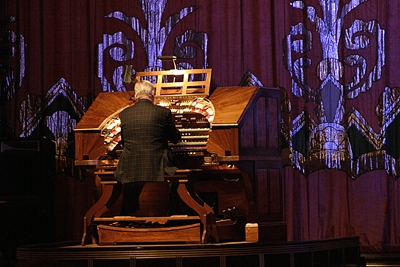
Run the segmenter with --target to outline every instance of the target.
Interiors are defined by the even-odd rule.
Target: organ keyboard
[[[164,241],[170,239],[192,242],[196,240],[201,243],[228,240],[245,240],[244,226],[245,222],[258,224],[257,241],[286,240],[286,226],[283,220],[281,165],[279,134],[280,113],[279,90],[259,87],[235,87],[217,88],[212,95],[208,97],[211,69],[204,70],[178,70],[138,73],[136,79],[147,79],[153,82],[156,88],[155,104],[169,108],[172,112],[174,121],[182,136],[181,142],[169,145],[177,161],[178,172],[175,177],[166,177],[166,180],[176,180],[179,184],[180,195],[189,206],[196,211],[200,224],[193,224],[194,229],[187,226],[171,227],[154,230],[153,241]],[[122,92],[108,93],[104,92],[98,95],[75,129],[75,165],[92,174],[101,184],[102,196],[88,211],[84,219],[84,234],[82,240],[82,245],[93,242],[101,244],[123,241],[129,242],[133,240],[150,242],[148,232],[142,236],[141,230],[131,229],[125,232],[111,223],[116,221],[139,220],[144,218],[120,218],[104,216],[117,201],[120,186],[113,178],[113,171],[117,165],[120,135],[118,113],[134,103],[131,92]],[[217,194],[217,207],[212,207],[197,195],[200,191],[205,193],[209,192]],[[233,218],[216,220],[228,208],[235,206],[240,216]],[[157,216],[161,221],[180,220],[185,217]],[[161,199],[159,203],[160,207],[166,199]],[[106,155],[112,159],[103,160]],[[199,76],[203,81],[194,80]],[[170,231],[175,233],[173,238]]]

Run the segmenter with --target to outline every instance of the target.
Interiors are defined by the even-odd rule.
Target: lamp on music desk
[[[178,69],[176,67],[176,58],[178,57],[174,56],[158,56],[158,59],[162,61],[172,61],[174,68],[174,70]]]

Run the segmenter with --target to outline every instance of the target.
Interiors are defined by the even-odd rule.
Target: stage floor
[[[17,248],[17,267],[45,266],[98,267],[108,266],[129,267],[152,266],[179,267],[183,266],[196,267],[210,267],[263,266],[295,267],[302,266],[306,267],[315,266],[366,266],[361,262],[358,236],[343,238],[296,242],[234,242],[207,244],[124,244],[109,246],[101,246],[93,244],[83,246],[77,243],[59,243],[35,245]]]

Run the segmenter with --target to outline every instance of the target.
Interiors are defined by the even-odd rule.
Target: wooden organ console
[[[112,212],[112,208],[119,199],[123,186],[115,181],[113,173],[118,163],[119,133],[118,114],[125,108],[134,104],[132,100],[133,92],[100,93],[75,128],[75,163],[81,170],[93,175],[101,186],[100,196],[84,216],[84,231],[81,245],[92,243],[103,244],[162,242],[202,243],[232,241],[286,241],[286,225],[283,220],[283,204],[281,170],[281,155],[279,139],[280,121],[280,106],[279,89],[256,87],[230,87],[218,88],[209,96],[211,69],[177,70],[136,73],[136,79],[149,79],[156,87],[155,104],[167,107],[172,111],[175,123],[182,135],[182,140],[177,144],[169,144],[176,159],[178,170],[174,176],[165,176],[166,181],[178,183],[178,195],[192,210],[193,214],[169,215],[165,212],[165,203],[169,200],[155,197],[151,192],[164,189],[159,182],[146,184],[141,196],[141,212],[137,217],[129,216],[115,216]],[[207,193],[211,193],[215,205],[203,200]],[[154,199],[150,208],[146,206],[146,197]],[[168,197],[165,193],[160,195]]]

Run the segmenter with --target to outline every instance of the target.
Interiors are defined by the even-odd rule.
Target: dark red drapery
[[[14,70],[14,75],[2,74],[2,106],[1,111],[2,137],[48,136],[58,142],[59,150],[58,155],[62,156],[70,141],[73,126],[91,103],[91,99],[106,88],[99,76],[100,70],[110,84],[110,90],[123,90],[112,81],[115,69],[125,64],[132,64],[135,70],[140,71],[148,67],[149,62],[142,39],[128,24],[117,18],[105,17],[113,12],[120,11],[128,16],[138,18],[145,29],[149,27],[142,10],[141,1],[132,0],[114,1],[83,0],[79,1],[5,0],[3,4],[2,20],[6,22],[2,32],[10,31],[16,34],[16,39],[10,39],[5,45],[15,47],[17,54],[1,61]],[[195,68],[209,67],[213,69],[213,86],[237,86],[249,71],[264,87],[280,87],[286,92],[291,108],[287,126],[293,129],[292,120],[306,109],[312,119],[319,120],[315,114],[316,103],[297,96],[292,91],[292,80],[285,61],[285,39],[294,25],[303,21],[309,30],[313,27],[304,11],[290,5],[296,2],[314,7],[320,17],[324,13],[318,0],[296,1],[246,0],[214,1],[187,0],[171,1],[166,2],[161,19],[162,23],[188,6],[197,8],[185,15],[169,32],[162,54],[171,55],[176,52],[176,37],[181,35],[187,30],[192,30],[208,44],[202,47],[193,38],[188,45],[196,47],[195,57],[181,58],[177,62],[187,62]],[[399,247],[399,182],[385,170],[370,170],[353,180],[347,172],[335,169],[314,171],[307,177],[291,166],[285,168],[284,177],[286,219],[288,226],[288,236],[290,240],[304,240],[359,235],[364,249],[380,250]],[[345,114],[354,107],[377,134],[383,129],[381,120],[376,111],[385,88],[395,88],[400,85],[400,76],[396,73],[400,55],[397,50],[400,3],[388,0],[348,1],[339,4],[339,8],[352,3],[356,8],[349,13],[343,23],[343,28],[351,27],[353,20],[376,21],[385,32],[384,42],[385,54],[384,64],[379,79],[371,83],[371,88],[354,98],[346,98],[344,106]],[[81,235],[81,218],[92,200],[87,196],[93,187],[89,181],[80,182],[60,174],[57,178],[57,202],[61,211],[57,219],[60,239],[70,238],[79,239]],[[105,37],[121,32],[134,43],[133,57],[125,61],[117,61],[110,57],[109,48],[104,49],[99,67],[99,44],[105,44]],[[47,129],[43,126],[46,116],[62,121],[65,117],[61,114],[53,115],[57,111],[64,111],[70,115],[67,123],[59,123],[65,130]],[[321,48],[318,44],[319,35],[313,34],[313,49],[306,54],[315,61],[321,60]],[[306,72],[306,81],[316,88],[320,82],[314,66]],[[368,60],[375,61],[377,45],[371,37],[371,50],[359,52]],[[341,81],[345,82],[352,77],[353,69],[344,73]],[[339,51],[340,58],[349,54],[340,43]],[[71,223],[76,226],[72,229],[65,227]],[[133,89],[127,84],[126,90]],[[12,81],[5,82],[10,76]]]

